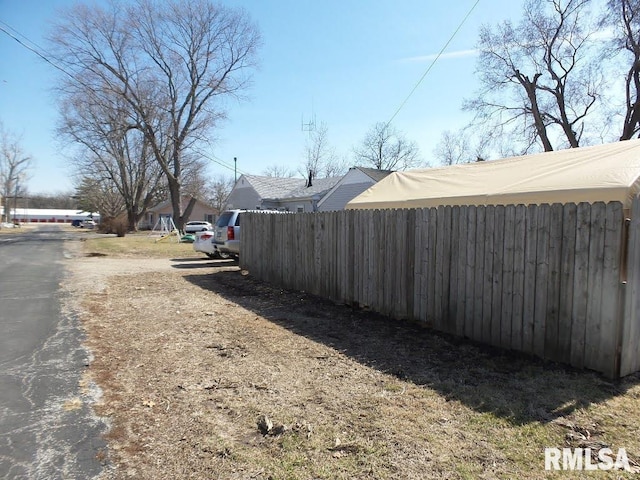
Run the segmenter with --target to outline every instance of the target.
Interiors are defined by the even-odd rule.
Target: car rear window
[[[233,214],[233,212],[225,212],[221,214],[216,223],[217,228],[218,227],[224,227],[228,226],[230,220]]]

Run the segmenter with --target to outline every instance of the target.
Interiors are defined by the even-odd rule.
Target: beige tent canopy
[[[556,151],[491,161],[437,168],[396,172],[388,176],[349,202],[345,209],[419,208],[446,205],[490,205],[597,202],[621,201],[626,208],[630,208],[632,200],[640,191],[640,139],[615,143]]]

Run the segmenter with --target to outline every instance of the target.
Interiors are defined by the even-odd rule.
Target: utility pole
[[[234,182],[237,182],[237,157],[234,157]]]

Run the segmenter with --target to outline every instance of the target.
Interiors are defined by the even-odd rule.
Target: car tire
[[[216,255],[213,253],[206,253],[207,256],[212,259],[216,258]]]

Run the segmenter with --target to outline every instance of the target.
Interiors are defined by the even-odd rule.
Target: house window
[[[306,210],[304,210],[304,206],[302,205],[297,205],[296,208],[296,212],[298,213],[302,213]]]
[[[205,214],[205,221],[209,222],[210,223],[214,223],[214,217],[216,217],[212,214]]]

